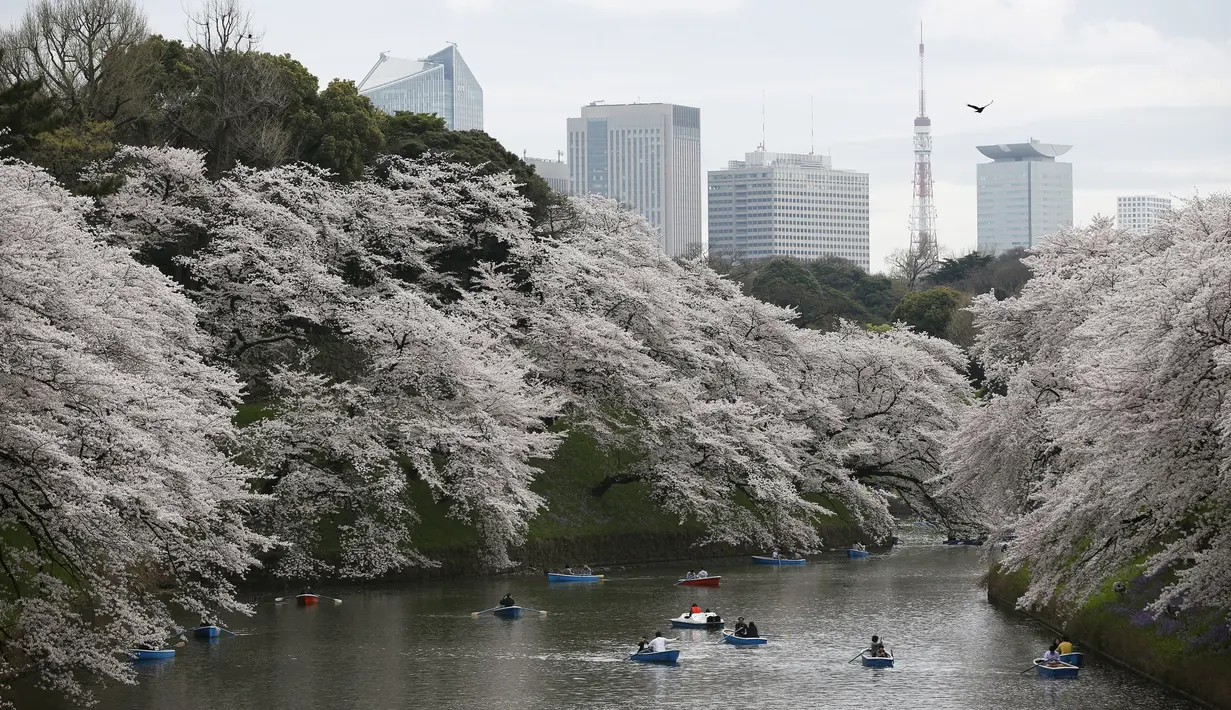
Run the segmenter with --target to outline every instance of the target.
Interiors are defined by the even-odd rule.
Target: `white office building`
[[[670,256],[685,254],[690,248],[703,247],[702,220],[702,176],[700,150],[699,108],[661,103],[606,105],[596,103],[581,108],[581,116],[567,120],[568,138],[567,160],[571,195],[599,194],[612,198],[641,214],[659,232],[661,249]]]
[[[1117,216],[1116,223],[1118,227],[1140,233],[1149,232],[1159,224],[1172,210],[1172,199],[1149,195],[1135,195],[1117,197]]]
[[[994,162],[977,164],[977,245],[980,252],[987,254],[1001,253],[1016,248],[1029,248],[1045,237],[1073,224],[1073,181],[1072,164],[1056,161],[1057,157],[1069,151],[1073,146],[1041,143],[1033,139],[1026,143],[977,146],[978,150]]]
[[[381,53],[377,62],[358,85],[358,92],[370,98],[376,107],[390,114],[400,111],[434,114],[444,119],[449,128],[455,130],[483,130],[483,91],[454,44],[450,46],[421,60],[405,60]]]
[[[833,169],[829,155],[778,153],[759,150],[745,154],[745,160],[729,161],[727,169],[708,172],[708,248],[711,255],[751,260],[785,256],[803,259],[840,257],[869,270],[869,177],[867,173]]]
[[[569,194],[569,173],[568,164],[562,160],[554,160],[530,157],[524,157],[523,160],[528,164],[534,166],[536,173],[545,180],[553,191],[560,194]]]

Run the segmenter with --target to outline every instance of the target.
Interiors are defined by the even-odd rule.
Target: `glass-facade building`
[[[613,198],[637,211],[660,233],[660,245],[667,255],[678,256],[703,247],[702,218],[702,180],[698,108],[661,103],[600,105],[596,103],[581,108],[581,116],[567,120],[569,189],[573,195],[597,194]]]
[[[867,173],[833,169],[830,157],[821,155],[776,153],[759,150],[746,155],[743,161],[729,161],[727,169],[708,172],[708,247],[710,255],[742,260],[754,260],[784,256],[807,260],[829,257],[841,257],[868,271],[870,238],[869,177]]]
[[[455,45],[444,49],[421,60],[414,61],[396,58],[382,52],[379,60],[358,85],[359,93],[370,98],[375,106],[391,114],[400,111],[434,114],[443,118],[451,130],[483,130],[483,91]]]
[[[1029,143],[977,146],[978,150],[994,162],[977,164],[977,247],[981,253],[994,254],[1035,245],[1043,238],[1073,224],[1073,164],[1056,161],[1057,157],[1069,151],[1073,146],[1041,143],[1032,139]]]

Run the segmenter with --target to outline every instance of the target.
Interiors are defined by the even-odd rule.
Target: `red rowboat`
[[[711,576],[707,577],[690,579],[682,579],[678,580],[677,585],[684,586],[713,587],[718,587],[720,583],[720,576]]]
[[[316,605],[319,600],[319,596],[315,594],[301,594],[296,597],[298,605],[305,606]]]

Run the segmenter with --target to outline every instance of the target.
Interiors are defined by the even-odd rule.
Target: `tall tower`
[[[913,181],[913,195],[910,225],[910,249],[915,261],[926,269],[937,260],[938,252],[936,233],[936,211],[933,199],[933,179],[931,167],[931,122],[926,113],[926,99],[924,81],[924,47],[921,22],[919,50],[919,68],[918,115],[914,121],[914,145],[915,167]]]

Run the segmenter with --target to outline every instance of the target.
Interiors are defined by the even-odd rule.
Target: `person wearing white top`
[[[703,569],[696,574],[697,578],[704,578],[708,577],[708,572]]]
[[[667,640],[662,636],[660,631],[655,631],[655,637],[650,641],[649,648],[650,652],[665,652],[667,649]]]

